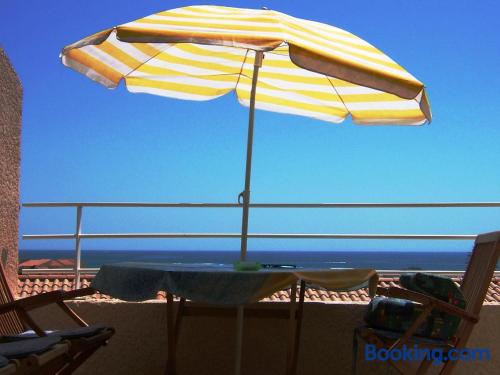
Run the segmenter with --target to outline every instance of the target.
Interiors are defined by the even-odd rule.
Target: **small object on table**
[[[262,267],[260,263],[252,261],[236,261],[233,265],[235,270],[238,271],[259,271]]]

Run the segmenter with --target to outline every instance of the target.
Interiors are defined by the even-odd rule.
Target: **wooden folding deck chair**
[[[387,349],[389,352],[394,349],[402,348],[404,344],[416,345],[420,348],[438,348],[443,351],[444,356],[451,349],[459,350],[465,348],[474,326],[479,321],[479,314],[498,261],[500,253],[500,231],[478,235],[476,239],[472,253],[465,273],[460,285],[460,289],[466,302],[466,308],[462,309],[456,306],[425,294],[398,287],[378,288],[377,295],[413,301],[422,304],[423,310],[404,333],[383,330],[370,327],[361,327],[356,329],[354,336],[354,350],[353,373],[356,373],[357,357],[357,342],[358,338],[370,344],[375,345],[377,349]],[[452,340],[441,340],[431,339],[414,335],[417,330],[426,320],[433,310],[438,310],[461,318],[460,324]],[[446,360],[441,369],[440,374],[450,374],[457,364],[457,360]],[[411,371],[403,361],[387,361],[401,373],[407,374]],[[417,370],[416,374],[425,374],[433,360],[424,359]]]
[[[63,301],[79,297],[94,294],[95,290],[91,288],[85,288],[66,292],[62,291],[53,291],[22,299],[15,300],[7,282],[2,264],[0,264],[0,335],[3,341],[27,340],[36,337],[42,337],[56,335],[64,340],[68,340],[70,344],[69,350],[62,368],[52,372],[63,375],[72,373],[77,368],[97,350],[102,346],[107,344],[114,333],[114,328],[98,325],[90,326],[69,307]],[[77,324],[79,328],[50,331],[45,331],[37,324],[29,314],[30,310],[45,306],[55,304]]]

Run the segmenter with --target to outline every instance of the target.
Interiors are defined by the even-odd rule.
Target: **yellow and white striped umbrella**
[[[61,55],[63,63],[109,88],[115,88],[123,79],[129,91],[190,100],[210,100],[234,91],[240,103],[250,107],[248,130],[245,187],[241,194],[243,211],[241,237],[241,260],[246,258],[247,246],[254,114],[255,108],[310,117],[336,123],[350,115],[356,124],[386,124],[419,125],[431,120],[431,115],[423,84],[416,79],[390,58],[368,43],[348,32],[332,26],[296,18],[275,11],[243,9],[214,6],[192,6],[162,12],[100,32],[64,48]]]
[[[335,27],[286,15],[276,11],[232,8],[215,6],[191,6],[162,12],[100,32],[64,48],[61,55],[63,63],[109,88],[115,88],[123,79],[129,91],[190,100],[209,100],[234,91],[241,104],[249,106],[256,51],[262,51],[264,58],[259,73],[255,101],[255,108],[305,116],[336,123],[351,115],[354,122],[360,124],[385,124],[418,125],[431,121],[431,114],[423,84],[381,51],[351,33]]]

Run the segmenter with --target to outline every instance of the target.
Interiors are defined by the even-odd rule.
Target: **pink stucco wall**
[[[22,104],[22,90],[20,82],[4,51],[0,47],[0,260],[6,269],[11,285],[17,285],[18,243],[19,186],[20,146],[21,118]]]

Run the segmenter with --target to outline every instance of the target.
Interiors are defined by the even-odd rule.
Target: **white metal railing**
[[[130,202],[39,202],[37,203],[25,203],[21,206],[28,208],[35,208],[76,207],[76,227],[74,233],[66,234],[26,234],[21,237],[26,240],[69,239],[75,240],[75,264],[73,269],[64,269],[64,271],[73,271],[76,280],[75,284],[76,288],[80,288],[80,275],[84,272],[94,273],[96,269],[81,268],[81,239],[90,239],[145,238],[241,238],[241,233],[82,233],[82,222],[83,208],[88,207],[115,208],[119,207],[160,208],[243,208],[243,204],[235,203],[152,203]],[[292,208],[296,209],[309,208],[331,208],[344,209],[367,208],[435,208],[500,207],[500,202],[433,202],[431,203],[253,203],[249,204],[249,208]],[[275,239],[279,238],[302,239],[360,239],[383,240],[405,239],[420,240],[474,240],[477,236],[473,234],[340,234],[334,233],[328,234],[306,233],[248,233],[248,238],[260,238]],[[46,271],[54,271],[52,268]]]

